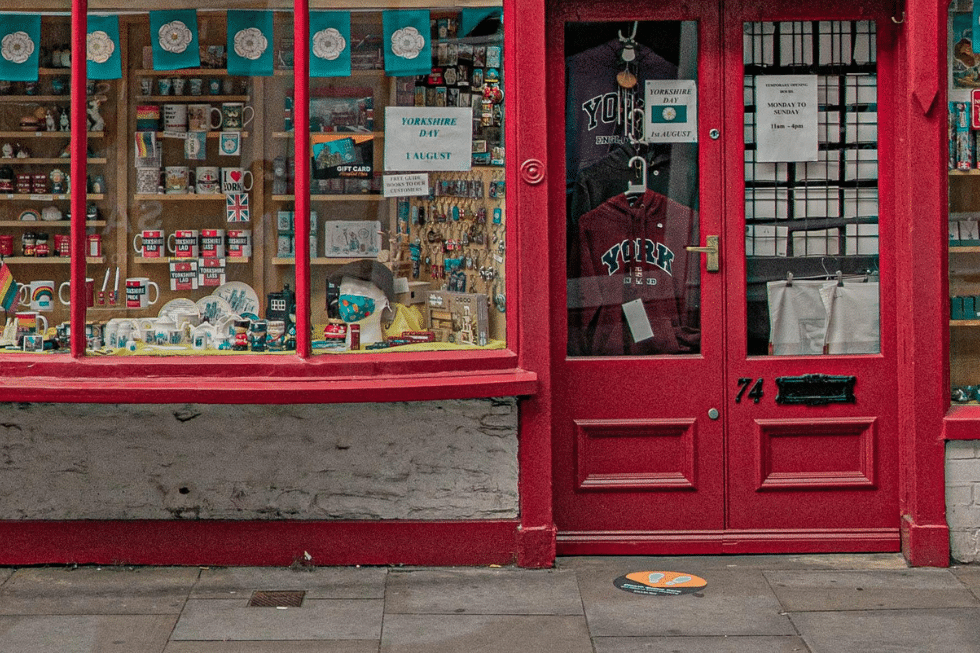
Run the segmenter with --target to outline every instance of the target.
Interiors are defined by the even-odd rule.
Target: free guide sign
[[[385,117],[385,170],[390,172],[451,171],[467,171],[471,169],[473,112],[471,108],[409,107],[387,107]]]
[[[636,571],[614,579],[614,585],[618,588],[634,594],[658,596],[673,596],[698,592],[706,587],[707,581],[700,577],[688,573],[672,571]]]

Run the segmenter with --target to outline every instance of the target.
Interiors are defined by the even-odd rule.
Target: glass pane
[[[312,49],[310,86],[311,206],[309,243],[311,263],[311,317],[314,353],[500,348],[505,347],[505,290],[506,190],[504,180],[504,76],[502,16],[500,8],[486,8],[335,12],[310,12]],[[293,247],[304,247],[305,234],[295,233],[293,197],[275,194],[270,203],[279,220],[277,264],[291,270]],[[350,64],[332,55],[345,41],[350,43]],[[279,92],[288,112],[292,101],[290,89]],[[292,166],[291,143],[285,145],[286,167]]]
[[[5,351],[55,352],[57,345],[54,335],[57,325],[69,319],[69,308],[57,300],[58,291],[69,279],[69,162],[67,149],[70,137],[68,81],[70,73],[70,6],[65,4],[63,13],[39,13],[25,4],[23,13],[5,14],[0,33],[4,43],[4,56],[0,61],[0,242],[0,254],[5,265],[0,270],[0,302],[5,310],[5,326],[0,342]]]
[[[569,23],[565,25],[568,353],[575,356],[690,354],[700,352],[699,255],[688,253],[684,247],[698,244],[697,121],[697,26],[696,22],[648,21],[636,23]]]
[[[822,21],[812,22],[749,23],[744,26],[745,102],[745,200],[747,276],[748,351],[750,355],[878,354],[879,350],[877,77],[875,24],[867,21]]]
[[[977,336],[980,319],[980,235],[977,228],[980,223],[980,173],[976,148],[976,135],[980,125],[973,95],[980,86],[980,56],[974,52],[972,43],[973,3],[969,0],[959,0],[950,4],[949,15],[948,65],[950,69],[948,177],[949,201],[949,288],[951,309],[950,318],[950,350],[951,398],[954,403],[977,403],[980,398],[980,377],[977,373],[977,366],[980,361],[980,340]]]

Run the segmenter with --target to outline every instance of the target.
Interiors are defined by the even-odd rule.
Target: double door
[[[709,4],[604,2],[601,6],[576,0],[553,4],[548,19],[548,95],[552,106],[564,106],[564,129],[550,130],[550,160],[565,163],[565,178],[552,174],[550,226],[552,237],[552,290],[554,501],[559,553],[683,553],[898,550],[899,544],[895,323],[889,194],[889,78],[894,64],[888,9],[809,5],[758,8]]]

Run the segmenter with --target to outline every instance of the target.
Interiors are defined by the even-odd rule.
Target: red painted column
[[[294,187],[295,206],[294,229],[296,234],[309,234],[310,220],[310,191],[309,88],[309,0],[295,0],[294,5],[294,165],[295,174]],[[311,297],[309,249],[308,240],[298,239],[295,253],[297,353],[303,357],[311,356],[311,338],[310,313]]]
[[[70,146],[71,159],[70,166],[71,191],[70,208],[72,217],[70,229],[70,278],[73,282],[70,287],[70,309],[71,331],[70,349],[73,357],[84,356],[86,345],[85,323],[86,319],[86,302],[84,298],[84,281],[87,272],[85,244],[87,177],[87,136],[88,130],[86,106],[86,82],[87,0],[72,0],[72,20],[70,91],[70,123],[71,127]]]

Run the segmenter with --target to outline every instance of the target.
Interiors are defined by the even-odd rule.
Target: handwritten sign
[[[469,108],[406,107],[386,107],[385,120],[385,171],[466,171],[471,169],[473,111]]]
[[[645,84],[644,141],[650,143],[697,143],[697,89],[695,80],[647,80]]]
[[[424,173],[418,173],[416,174],[384,175],[382,179],[383,183],[383,197],[389,197],[414,196],[427,196],[429,193],[428,174]]]
[[[818,112],[817,75],[756,76],[756,162],[818,161]]]

